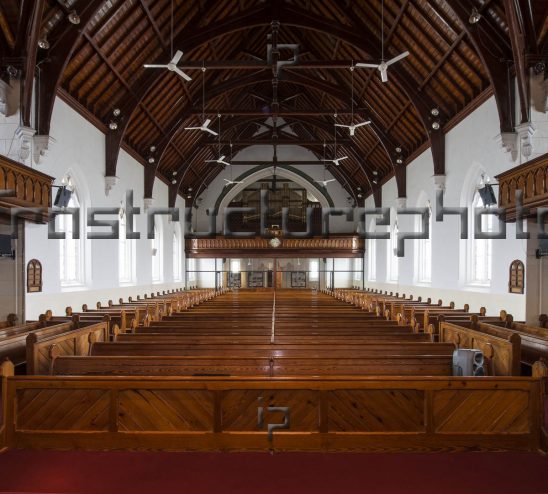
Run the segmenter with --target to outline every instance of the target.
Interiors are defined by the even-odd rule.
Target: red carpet
[[[60,452],[10,451],[0,455],[0,493],[93,493],[110,494],[172,493],[199,494],[312,494],[397,493],[444,494],[449,493],[548,494],[548,457],[532,454],[506,453],[416,454],[345,454],[279,453],[272,455],[260,453],[167,453],[113,452]]]

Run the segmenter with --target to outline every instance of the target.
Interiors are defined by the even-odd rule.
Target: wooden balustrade
[[[221,236],[213,238],[192,239],[186,240],[186,252],[189,257],[235,257],[239,255],[249,256],[255,252],[263,256],[268,255],[274,257],[304,257],[308,256],[323,257],[359,257],[364,255],[364,241],[356,236],[343,236],[339,237],[295,239],[277,237],[281,243],[276,247],[271,244],[270,239],[261,237],[247,238],[229,238]]]
[[[521,190],[523,193],[523,206],[531,209],[532,214],[539,207],[544,207],[548,206],[548,153],[529,162],[504,172],[496,177],[499,183],[499,207],[506,208],[506,215],[508,220],[514,220],[516,217],[516,190]]]
[[[51,205],[51,191],[54,178],[0,155],[0,191],[13,191],[12,195],[5,197],[0,197],[0,208],[6,208],[10,209],[16,207],[39,208],[49,208]],[[26,218],[35,221],[37,219],[32,215],[22,215]],[[47,221],[47,213],[41,214],[41,221]]]

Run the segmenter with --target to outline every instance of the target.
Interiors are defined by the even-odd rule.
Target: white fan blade
[[[367,63],[357,63],[356,62],[355,67],[368,68],[378,68],[379,64]]]
[[[354,125],[355,129],[356,128],[367,125],[371,124],[371,121],[369,120],[367,121],[361,122],[357,124]]]
[[[217,160],[205,160],[206,163],[216,163],[219,161]]]
[[[350,125],[340,124],[335,124],[336,127],[341,127],[348,128],[352,127]]]
[[[226,182],[229,183],[233,183],[233,182],[227,179],[222,179]]]
[[[219,157],[218,161],[223,161],[225,159],[226,155],[223,155]]]
[[[202,128],[200,127],[186,127],[183,129],[188,130],[202,130]]]
[[[384,84],[385,83],[388,81],[388,76],[387,71],[385,68],[384,70],[380,70],[381,80]]]
[[[406,51],[386,62],[387,65],[391,65],[399,61],[404,58],[405,58],[410,54],[408,53],[410,52]]]
[[[331,180],[327,180],[323,183],[327,183],[325,184],[332,182],[337,181],[334,179],[329,179]]]
[[[207,128],[211,122],[211,119],[206,119],[202,125],[203,128]]]
[[[339,161],[344,160],[348,158],[348,156],[343,156],[345,157],[338,158],[337,161]]]
[[[218,135],[218,133],[206,127],[203,127],[199,129],[207,132],[208,132],[213,135],[216,136]]]
[[[218,160],[218,163],[221,164],[228,166],[231,166],[231,164],[222,160]]]
[[[174,67],[173,69],[173,73],[174,72],[187,81],[191,81],[193,79],[190,77],[177,67]]]
[[[144,64],[143,67],[146,68],[167,68],[167,65],[151,64]]]
[[[172,63],[176,65],[178,64],[178,63],[182,57],[183,56],[183,52],[179,50],[175,53],[175,54],[171,62]]]

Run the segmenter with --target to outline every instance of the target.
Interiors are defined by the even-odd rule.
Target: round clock
[[[276,237],[273,237],[269,242],[272,248],[278,248],[281,244],[282,243],[280,239]]]

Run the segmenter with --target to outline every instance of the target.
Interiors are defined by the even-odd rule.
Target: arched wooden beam
[[[21,95],[20,104],[21,120],[23,125],[27,127],[31,127],[31,114],[33,99],[34,80],[35,78],[37,53],[43,12],[45,7],[45,0],[23,0],[20,4],[18,23],[15,45],[12,51],[12,56],[16,59],[22,60]]]
[[[37,134],[42,135],[49,135],[51,119],[56,96],[64,72],[73,53],[80,36],[85,32],[89,24],[106,2],[106,0],[80,0],[75,4],[71,6],[71,10],[75,10],[80,18],[80,25],[74,25],[64,19],[59,22],[54,30],[48,37],[50,44],[52,48],[48,51],[40,65],[40,84],[38,91],[40,104],[37,108]]]
[[[492,40],[481,24],[489,21],[486,15],[476,24],[470,24],[468,20],[473,6],[466,0],[446,0],[446,2],[457,18],[471,41],[487,72],[494,93],[499,115],[501,132],[514,132],[514,99],[512,95],[509,80],[507,61],[512,59],[512,53],[507,53],[500,43]],[[503,61],[495,55],[503,48]],[[488,49],[485,45],[491,45]]]
[[[282,24],[323,33],[337,38],[371,55],[380,56],[380,43],[371,41],[377,38],[369,31],[365,33],[362,26],[358,29],[336,23],[297,8],[288,6],[280,2],[277,6],[278,19]],[[249,11],[246,15],[237,15],[208,27],[196,27],[190,31],[183,30],[174,40],[174,46],[184,46],[185,52],[191,50],[220,36],[255,27],[271,25],[272,19],[272,11],[270,7],[263,7]],[[124,117],[116,131],[107,132],[106,147],[106,176],[115,176],[117,159],[122,141],[132,115],[134,111],[151,88],[155,86],[162,76],[161,70],[152,72],[136,82],[125,104],[121,107]],[[391,71],[393,80],[401,79],[401,85],[411,102],[417,109],[425,128],[428,132],[430,111],[434,104],[428,101],[427,97],[407,82],[405,74],[401,72],[398,66],[392,66]],[[438,152],[438,141],[431,143],[434,156],[435,167],[439,170],[444,169],[444,152]],[[416,104],[415,99],[420,100],[420,106]]]
[[[186,124],[187,120],[191,117],[193,108],[188,108],[183,110],[183,114],[171,128],[157,146],[157,151],[159,158],[156,164],[151,167],[145,167],[145,197],[151,197],[154,179],[154,175],[151,171],[153,167],[155,172],[162,158],[173,139]],[[271,81],[271,74],[266,70],[258,74],[252,74],[247,76],[234,78],[213,86],[207,90],[208,97],[212,98],[223,93],[248,86]],[[347,97],[346,92],[335,85],[324,81],[319,81],[291,73],[284,73],[282,80],[288,82],[306,87],[312,88],[327,93],[345,103]],[[391,142],[383,142],[383,146],[387,147],[394,146]],[[374,117],[367,117],[372,119],[373,124],[378,128],[379,124],[374,121]],[[205,140],[200,140],[195,145],[195,147],[200,145]],[[108,135],[114,135],[114,132],[107,134],[107,146],[108,144]],[[358,160],[360,167],[364,168],[360,160]],[[358,150],[353,150],[358,154]],[[245,123],[244,119],[241,123]],[[376,136],[380,139],[379,135]]]

